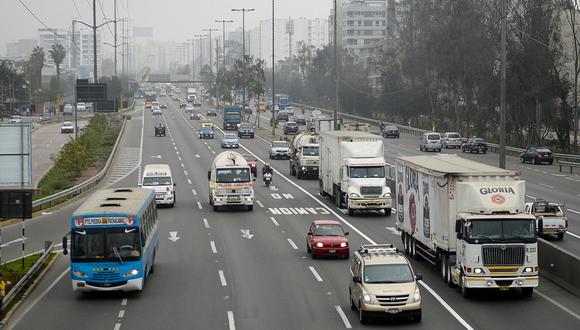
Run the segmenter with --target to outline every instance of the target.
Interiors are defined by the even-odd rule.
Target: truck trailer
[[[425,260],[439,268],[442,279],[450,286],[459,286],[464,297],[469,297],[474,289],[492,289],[507,290],[518,287],[523,296],[531,296],[534,288],[538,286],[538,268],[536,226],[535,217],[526,213],[524,208],[525,182],[519,178],[518,172],[503,169],[462,158],[456,155],[401,157],[396,159],[396,192],[397,212],[396,227],[400,230],[405,252],[413,258]]]
[[[378,210],[384,210],[385,215],[390,215],[392,204],[391,189],[387,187],[385,161],[383,154],[383,141],[382,137],[365,132],[357,131],[321,131],[320,136],[320,151],[319,184],[321,196],[331,195],[335,200],[336,206],[340,208],[345,207],[350,215],[354,215],[355,211]]]

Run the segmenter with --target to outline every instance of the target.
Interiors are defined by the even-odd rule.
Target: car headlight
[[[88,277],[87,273],[77,270],[75,270],[74,273],[76,276],[81,277]]]
[[[421,299],[420,290],[419,292],[419,288],[420,287],[416,286],[415,292],[414,292],[412,301],[415,302],[419,302]]]
[[[386,192],[382,197],[387,198],[391,198],[391,193],[390,192]]]
[[[362,197],[358,194],[353,192],[349,194],[351,198],[352,197]]]
[[[474,268],[474,270],[473,270],[475,274],[483,274],[485,273],[483,269],[481,268]]]
[[[367,304],[374,304],[371,294],[370,296],[364,289],[362,292],[364,302]]]
[[[138,275],[139,271],[136,269],[132,269],[132,270],[125,273],[124,276],[126,277]]]
[[[306,170],[306,167],[302,166],[301,168],[302,170]]]
[[[340,247],[347,247],[348,245],[348,243],[346,242],[341,242],[340,245]]]
[[[529,273],[533,272],[533,267],[525,267],[524,271],[525,273]]]
[[[316,242],[316,247],[320,247],[319,248],[323,247],[323,243],[322,242],[318,242],[317,244]]]

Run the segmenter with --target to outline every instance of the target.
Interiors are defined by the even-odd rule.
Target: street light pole
[[[93,52],[94,58],[93,56],[94,66],[94,83],[98,83],[97,76],[97,53],[96,28],[96,0],[93,0]]]
[[[505,169],[506,167],[506,97],[506,38],[506,13],[507,15],[506,4],[507,0],[502,0],[501,16],[501,66],[500,99],[500,152],[499,167]]]
[[[275,47],[275,40],[274,36],[275,30],[275,0],[272,0],[272,136],[275,136],[276,121],[275,102]]]
[[[199,39],[199,49],[200,65],[200,69],[199,74],[201,78],[201,76],[203,69],[203,60],[202,43],[202,38],[206,36],[207,35],[199,34],[198,35],[194,35],[194,37],[198,37]]]
[[[215,20],[216,23],[222,23],[222,40],[223,60],[223,69],[225,73],[226,65],[226,50],[225,52],[226,45],[226,41],[225,24],[228,23],[232,23],[235,21],[233,20]]]
[[[218,31],[218,29],[214,29],[210,28],[208,29],[203,29],[203,31],[208,31],[209,33],[209,56],[210,60],[209,63],[210,75],[210,79],[213,79],[213,70],[212,51],[212,31]],[[217,100],[217,92],[216,94],[216,102],[220,102],[218,101]],[[211,93],[210,96],[211,98]]]
[[[333,30],[334,38],[334,49],[335,71],[335,98],[334,121],[334,130],[338,130],[338,119],[339,97],[339,70],[338,49],[337,36],[338,26],[337,17],[338,17],[337,13],[338,9],[337,4],[337,0],[334,0],[334,32]]]
[[[255,10],[254,8],[242,8],[238,9],[231,9],[231,11],[238,12],[236,11],[241,11],[243,20],[242,29],[242,63],[245,69],[246,62],[245,59],[245,12],[251,12]],[[243,105],[242,103],[243,110],[245,110],[246,102],[246,89],[245,82],[244,80],[242,81],[243,85]]]

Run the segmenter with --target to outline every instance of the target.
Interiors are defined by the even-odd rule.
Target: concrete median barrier
[[[568,290],[577,296],[580,296],[580,272],[580,259],[552,243],[543,239],[538,239],[538,254],[540,275],[545,278]]]

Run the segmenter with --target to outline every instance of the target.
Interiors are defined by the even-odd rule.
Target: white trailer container
[[[347,208],[349,215],[353,215],[356,210],[384,210],[386,215],[391,215],[392,200],[390,188],[386,186],[385,167],[385,160],[383,154],[383,138],[366,132],[356,131],[323,131],[320,135],[320,156],[319,179],[320,192],[322,196],[329,195],[335,198],[337,207],[342,208],[343,204]]]
[[[211,168],[208,172],[209,188],[209,203],[213,205],[214,211],[218,211],[221,206],[246,206],[249,211],[253,210],[254,198],[254,185],[251,173],[251,169],[246,160],[241,154],[233,151],[224,151],[215,157]]]
[[[319,143],[320,137],[318,134],[307,131],[301,131],[293,138],[290,144],[290,153],[289,166],[290,174],[297,177],[299,179],[305,177],[313,177],[318,178],[320,157],[319,156]]]
[[[400,157],[396,160],[397,214],[396,227],[401,230],[404,249],[411,257],[424,259],[440,267],[442,279],[451,286],[458,285],[465,297],[470,295],[472,289],[493,288],[503,290],[519,288],[524,296],[530,296],[538,285],[537,241],[534,217],[524,211],[525,182],[519,178],[519,173],[494,167],[452,155]]]

